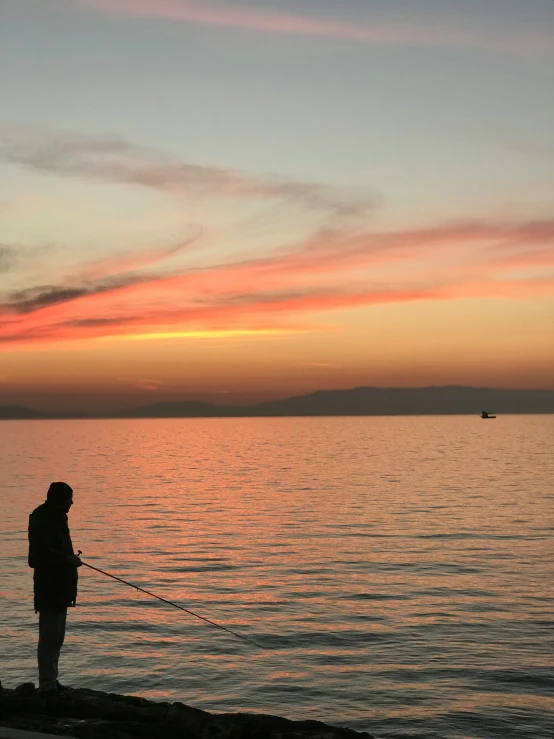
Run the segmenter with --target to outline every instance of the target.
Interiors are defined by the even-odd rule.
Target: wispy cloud
[[[126,377],[119,377],[118,381],[136,388],[147,391],[152,392],[158,391],[164,384],[164,380],[152,379],[137,379]]]
[[[536,268],[537,249],[542,254],[540,265],[554,268],[554,219],[505,225],[489,222],[443,224],[428,228],[388,232],[323,231],[309,239],[264,257],[181,271],[168,267],[157,274],[106,275],[86,283],[39,286],[5,296],[0,307],[0,341],[5,344],[79,340],[103,337],[177,338],[188,336],[230,336],[319,329],[323,327],[312,323],[314,316],[379,304],[486,297],[527,298],[550,294],[554,287],[554,273],[523,277],[517,272],[523,267]]]
[[[380,26],[368,27],[360,26],[339,20],[327,20],[290,13],[274,12],[250,8],[236,4],[213,3],[208,0],[200,2],[181,0],[81,0],[80,5],[86,8],[117,14],[179,20],[195,23],[218,26],[243,28],[251,30],[275,33],[343,38],[386,43],[418,39],[431,39],[434,35],[428,31],[423,34],[423,29],[418,33],[400,28],[392,29]]]
[[[191,235],[178,243],[173,245],[154,248],[127,254],[110,256],[90,262],[79,267],[73,278],[88,282],[94,282],[106,277],[113,277],[135,272],[139,270],[154,266],[181,255],[201,239],[202,229],[200,225],[191,227]],[[137,277],[131,277],[130,280],[141,280]]]
[[[4,244],[0,244],[0,274],[8,272],[9,270],[13,268],[17,261],[15,248]]]
[[[48,307],[67,304],[88,296],[117,291],[126,286],[149,281],[147,276],[131,275],[125,277],[95,281],[77,286],[61,285],[41,285],[10,293],[10,305],[13,312],[21,314],[30,314]]]
[[[540,55],[553,53],[547,36],[521,31],[511,38],[499,38],[498,29],[468,28],[461,23],[445,23],[441,26],[440,21],[435,18],[433,24],[404,23],[392,21],[369,24],[361,22],[356,23],[338,18],[332,19],[294,13],[279,12],[256,8],[236,3],[212,2],[204,0],[77,0],[78,6],[88,10],[124,16],[154,18],[230,28],[239,28],[259,32],[341,39],[381,45],[466,47],[512,54],[517,53]]]
[[[37,126],[4,124],[0,126],[0,160],[37,171],[62,176],[145,187],[170,194],[203,195],[214,197],[258,199],[294,203],[305,208],[327,213],[334,218],[358,218],[368,214],[374,208],[374,200],[364,195],[356,194],[315,183],[303,182],[276,176],[258,176],[226,168],[200,165],[177,160],[166,153],[131,143],[117,136],[89,136],[76,133],[62,132]]]
[[[325,186],[181,162],[167,155],[111,136],[97,137],[63,133],[38,128],[5,126],[0,129],[0,159],[46,173],[153,188],[172,195],[204,190],[226,198],[242,197],[249,203],[265,199],[264,207],[290,223],[298,203],[314,211],[318,228],[290,242],[273,240],[271,250],[250,258],[227,257],[225,263],[202,262],[202,252],[196,254],[195,267],[187,266],[186,255],[204,241],[203,225],[191,226],[178,242],[114,254],[61,269],[43,282],[27,278],[24,289],[0,292],[0,341],[6,346],[117,337],[137,340],[188,337],[236,337],[322,329],[313,319],[319,314],[328,314],[380,304],[482,297],[531,297],[552,291],[554,279],[545,269],[554,268],[554,219],[506,222],[470,220],[411,229],[382,231],[370,227],[367,216],[374,203]],[[9,243],[0,246],[0,269],[25,269],[20,255],[14,266],[15,250]],[[205,239],[225,238],[225,234],[210,233]]]

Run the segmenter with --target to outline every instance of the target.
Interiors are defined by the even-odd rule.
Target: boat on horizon
[[[487,411],[483,410],[481,413],[481,418],[484,419],[495,419],[496,417],[496,415],[490,415]]]

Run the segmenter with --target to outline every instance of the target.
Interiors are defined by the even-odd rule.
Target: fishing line
[[[81,560],[82,564],[87,567],[128,586],[157,599],[209,624],[225,631],[230,634],[259,648],[265,650],[272,648],[264,646],[255,641],[236,632],[228,628],[177,604],[125,580],[91,565]],[[290,664],[292,664],[287,658],[280,657]],[[78,556],[82,553],[79,549]]]

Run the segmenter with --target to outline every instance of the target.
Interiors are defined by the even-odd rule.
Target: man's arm
[[[30,567],[35,568],[40,567],[57,568],[61,568],[67,563],[67,556],[60,552],[56,552],[53,547],[53,533],[50,527],[38,518],[31,515],[29,519],[29,526],[28,530],[29,546],[28,563]]]

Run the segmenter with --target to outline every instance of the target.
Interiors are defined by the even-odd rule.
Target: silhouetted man
[[[77,594],[78,568],[82,563],[78,556],[74,554],[68,523],[67,515],[73,503],[73,490],[66,482],[53,482],[49,488],[46,501],[32,512],[29,518],[29,550],[28,563],[34,570],[34,606],[39,615],[38,667],[39,675],[39,691],[44,695],[53,695],[65,688],[58,681],[58,661],[65,634],[67,608],[75,605]]]

